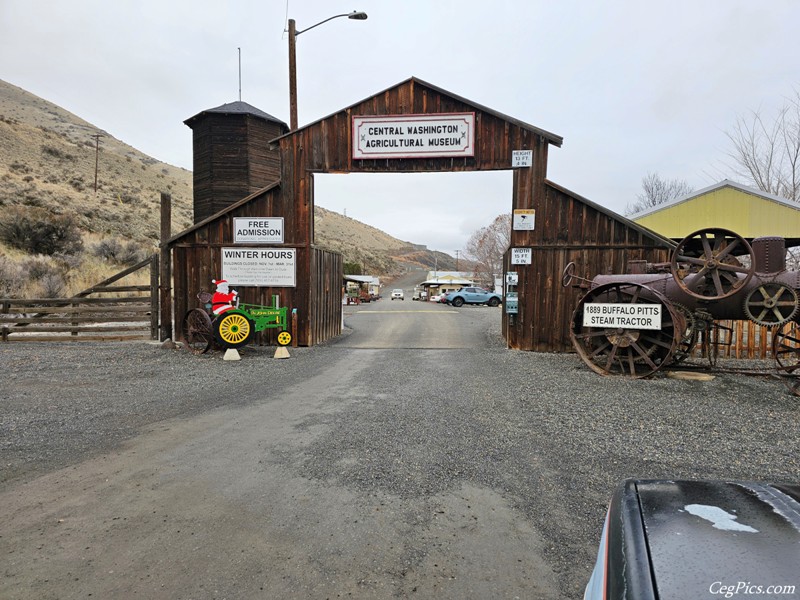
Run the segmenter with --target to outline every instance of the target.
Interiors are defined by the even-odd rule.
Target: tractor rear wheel
[[[619,375],[636,378],[642,378],[651,375],[671,361],[675,351],[683,337],[686,326],[685,319],[662,294],[647,286],[631,283],[611,283],[599,286],[590,291],[582,298],[573,314],[570,335],[574,347],[581,358],[591,369],[602,375]],[[625,318],[613,319],[618,324],[598,325],[586,325],[593,319],[584,319],[585,315],[602,314],[603,305],[610,306],[611,314],[623,315],[650,314],[656,311],[650,307],[661,306],[660,329],[647,329],[624,325]],[[646,306],[648,310],[639,310],[639,306]],[[596,319],[600,323],[606,323],[604,319]]]
[[[249,343],[254,334],[254,324],[243,314],[239,312],[227,311],[218,317],[214,322],[214,327],[215,337],[222,346],[226,348],[239,348]]]
[[[186,349],[195,354],[203,354],[209,350],[213,342],[212,322],[207,312],[201,309],[196,308],[188,311],[183,318],[181,331]]]

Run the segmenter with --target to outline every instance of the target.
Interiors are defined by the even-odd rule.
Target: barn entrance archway
[[[548,147],[552,145],[560,146],[562,141],[559,136],[464,99],[415,78],[410,79],[328,117],[278,138],[281,157],[281,193],[296,208],[293,218],[297,240],[310,248],[314,239],[313,209],[315,204],[314,175],[321,173],[427,173],[513,170],[511,210],[532,211],[535,197],[544,195]],[[533,315],[523,302],[518,313],[512,316],[505,328],[509,347],[532,350],[530,320]],[[530,247],[533,229],[521,228],[512,232],[512,245]],[[534,284],[527,271],[520,269],[516,282],[521,297],[529,297],[522,291]],[[298,287],[298,300],[302,306],[308,306]],[[308,274],[311,280],[311,265],[309,261]]]
[[[341,255],[314,247],[315,176],[322,174],[450,173],[512,171],[510,209],[519,223],[511,230],[511,248],[504,258],[504,273],[513,273],[519,300],[517,314],[503,316],[503,329],[510,349],[570,352],[569,320],[580,291],[560,287],[560,274],[568,262],[575,262],[577,274],[588,277],[609,270],[623,273],[629,260],[667,261],[672,242],[546,179],[549,147],[562,145],[561,137],[412,77],[398,84],[324,118],[271,140],[268,144],[279,166],[279,178],[213,215],[165,243],[175,266],[174,313],[179,315],[192,303],[195,292],[224,270],[223,251],[232,252],[234,221],[238,218],[281,218],[285,235],[277,244],[291,260],[279,274],[293,279],[288,285],[266,277],[246,292],[257,303],[266,305],[274,294],[296,314],[296,338],[300,345],[316,345],[341,333]],[[259,152],[236,153],[254,182],[263,180],[265,161],[253,163]],[[204,135],[218,138],[215,120],[202,117],[195,130],[196,148]],[[226,151],[211,163],[225,172],[232,155]],[[243,125],[230,132],[237,136],[251,128],[252,112],[245,115]],[[260,130],[252,136],[256,150],[264,149]],[[419,132],[430,133],[433,141],[409,140]],[[427,143],[434,152],[418,152]],[[376,123],[375,132],[363,128]],[[214,169],[206,174],[216,180]]]

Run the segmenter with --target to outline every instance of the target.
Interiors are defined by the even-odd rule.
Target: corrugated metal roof
[[[638,223],[673,239],[680,239],[700,229],[715,228],[727,229],[747,239],[768,236],[784,237],[788,246],[796,246],[800,241],[800,204],[787,199],[728,180],[723,181],[698,191],[631,216]]]
[[[795,210],[800,210],[800,204],[791,200],[753,188],[744,185],[727,179],[725,179],[720,182],[686,195],[636,213],[629,216],[630,219],[637,219],[675,206],[711,192],[728,187],[769,200],[779,203]]]

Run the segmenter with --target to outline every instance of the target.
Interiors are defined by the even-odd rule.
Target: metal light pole
[[[335,15],[305,29],[298,31],[296,29],[296,24],[294,19],[289,19],[288,23],[289,43],[289,83],[290,105],[290,130],[295,131],[298,125],[297,106],[297,88],[296,65],[296,37],[305,32],[336,18],[345,17],[355,20],[366,20],[368,17],[365,12],[357,11],[352,11],[354,12]]]

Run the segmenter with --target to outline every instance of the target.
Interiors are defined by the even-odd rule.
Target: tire
[[[490,298],[487,304],[491,307],[497,307],[500,303],[499,299],[495,297],[491,297],[493,298]]]
[[[277,337],[277,341],[280,346],[287,346],[292,342],[292,337],[290,332],[284,330],[279,333]]]
[[[227,311],[215,320],[213,325],[216,339],[224,348],[238,348],[246,345],[252,340],[254,333],[254,323],[240,312]]]
[[[182,322],[182,332],[185,348],[194,354],[203,354],[209,350],[213,342],[212,322],[208,314],[203,309],[192,309],[186,313]]]
[[[457,297],[452,300],[451,304],[455,307],[460,307],[464,305],[464,299],[461,297]]]

